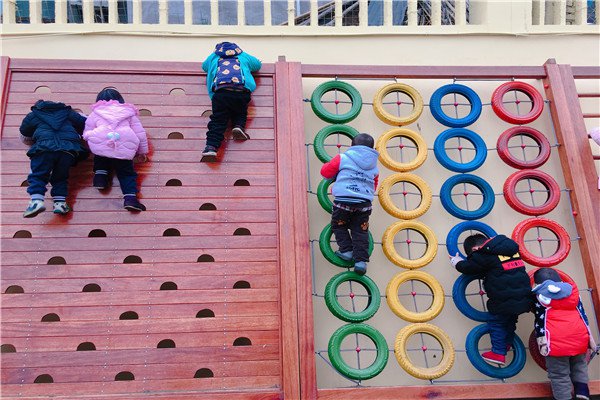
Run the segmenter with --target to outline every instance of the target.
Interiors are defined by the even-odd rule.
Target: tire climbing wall
[[[252,139],[244,143],[226,139],[219,164],[199,163],[211,107],[199,63],[160,63],[11,60],[10,69],[3,58],[6,109],[2,133],[2,281],[2,398],[109,396],[113,398],[223,398],[218,392],[228,390],[227,398],[280,398],[282,366],[280,350],[279,239],[276,191],[275,96],[272,64],[263,66],[249,110],[248,130]],[[74,211],[62,218],[47,211],[30,220],[21,217],[28,201],[25,185],[29,166],[26,147],[19,139],[18,125],[37,99],[62,101],[87,114],[98,92],[109,85],[138,107],[151,144],[150,162],[137,165],[142,200],[149,210],[135,214],[122,209],[122,196],[115,177],[109,190],[100,192],[92,187],[92,161],[81,162],[71,172],[69,200]]]
[[[544,70],[520,79],[515,70],[482,75],[475,67],[470,75],[441,77],[441,69],[428,73],[413,67],[409,72],[399,68],[306,66],[303,70],[310,212],[317,379],[320,392],[337,399],[352,395],[349,387],[447,386],[432,391],[442,398],[450,392],[461,398],[501,398],[549,395],[548,385],[522,384],[548,381],[535,345],[526,350],[533,327],[533,314],[520,315],[516,337],[507,356],[507,366],[501,367],[486,363],[478,353],[491,349],[487,329],[486,295],[480,279],[459,274],[450,264],[448,254],[463,253],[462,243],[467,235],[480,232],[490,237],[500,233],[515,239],[530,274],[538,267],[553,267],[572,278],[579,287],[594,335],[598,338],[598,324],[580,251],[581,232],[577,228],[578,208],[570,198],[557,148],[561,144],[543,82]],[[365,277],[351,271],[352,262],[343,261],[333,253],[337,248],[329,226],[332,202],[331,187],[335,183],[322,179],[318,171],[333,155],[345,151],[358,131],[373,135],[380,155],[380,183],[370,223],[372,257]],[[414,391],[371,391],[369,395],[379,398],[412,398],[433,395],[426,390]],[[579,93],[600,93],[597,79],[580,82]],[[598,363],[590,364],[590,379],[599,377]],[[471,393],[453,391],[449,387],[467,385]],[[588,110],[597,110],[597,100],[587,104]],[[581,114],[578,104],[573,104],[572,115]],[[484,384],[494,385],[486,391]]]

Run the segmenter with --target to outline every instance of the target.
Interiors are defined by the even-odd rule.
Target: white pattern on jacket
[[[88,143],[90,149],[93,154],[110,158],[131,160],[138,154],[148,154],[148,142],[146,133],[138,117],[138,111],[132,104],[119,102],[115,100],[106,101],[101,100],[91,106],[92,110],[86,121],[83,137]]]

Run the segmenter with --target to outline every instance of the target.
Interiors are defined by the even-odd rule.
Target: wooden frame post
[[[572,69],[570,65],[558,65],[554,59],[550,59],[544,65],[548,76],[544,80],[545,93],[550,102],[550,109],[557,137],[560,144],[558,151],[573,208],[575,224],[581,241],[579,246],[588,286],[597,290],[592,290],[592,298],[595,308],[596,320],[600,319],[600,297],[598,288],[600,288],[600,224],[600,213],[597,208],[600,203],[600,194],[597,188],[597,178],[582,111],[580,105]]]

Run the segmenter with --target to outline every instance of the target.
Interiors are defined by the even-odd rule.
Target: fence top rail
[[[543,66],[381,66],[357,65],[353,66],[341,65],[302,64],[302,77],[327,78],[337,77],[342,78],[355,78],[392,79],[396,78],[417,79],[471,78],[476,79],[509,79],[513,78],[526,79],[542,79],[547,75]],[[579,79],[600,79],[600,67],[592,66],[582,66],[580,67],[572,67],[574,78]]]

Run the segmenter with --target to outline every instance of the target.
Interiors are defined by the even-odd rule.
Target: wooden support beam
[[[0,126],[4,127],[4,122],[6,111],[6,107],[8,99],[10,84],[11,70],[9,69],[10,65],[10,58],[7,56],[0,56],[0,79],[2,92],[2,97],[0,103]],[[2,137],[3,129],[0,132],[0,137]]]
[[[580,105],[572,69],[570,65],[558,65],[552,58],[544,64],[548,76],[544,80],[545,93],[550,102],[550,109],[559,144],[558,150],[562,167],[573,208],[576,227],[580,237],[579,246],[588,286],[593,289],[591,293],[597,321],[600,317],[600,272],[598,268],[600,264],[600,213],[597,208],[600,203],[600,195],[597,189],[597,178],[592,154],[588,139],[582,111]]]

